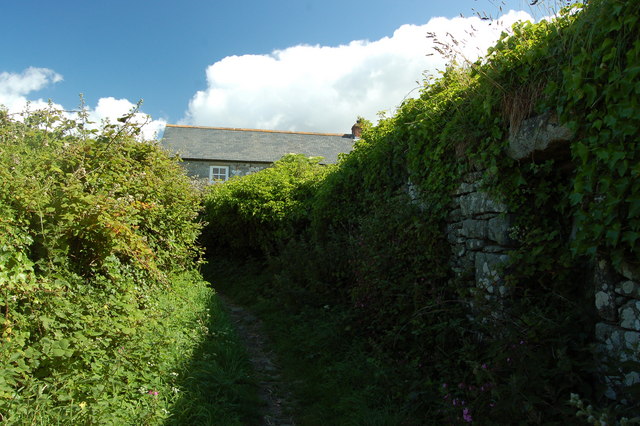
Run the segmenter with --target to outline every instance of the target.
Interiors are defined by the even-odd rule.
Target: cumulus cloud
[[[47,106],[47,102],[41,99],[36,99],[28,100],[27,95],[31,93],[42,89],[53,83],[59,82],[63,80],[62,76],[50,69],[43,68],[29,67],[21,73],[0,72],[0,105],[4,105],[10,112],[15,112],[24,110],[28,102],[30,102],[32,109],[42,108]]]
[[[0,105],[8,109],[9,113],[20,113],[27,109],[34,110],[47,108],[50,104],[40,98],[33,98],[32,94],[53,84],[63,81],[63,77],[51,69],[31,67],[19,73],[0,72]],[[89,120],[94,122],[98,125],[104,121],[115,122],[119,118],[129,113],[136,105],[125,99],[116,99],[112,97],[98,99],[97,105],[93,108],[88,107]],[[133,116],[132,121],[139,124],[145,124],[142,128],[143,137],[147,139],[153,139],[164,127],[166,123],[164,120],[150,120],[143,112],[138,112]],[[65,110],[64,106],[51,102],[52,107],[58,110]]]
[[[136,105],[125,99],[116,99],[112,97],[100,98],[95,108],[89,110],[89,120],[98,123],[105,121],[110,122],[116,122],[117,118],[127,115]],[[151,120],[148,115],[141,112],[136,112],[132,118],[131,121],[142,126],[142,131],[144,139],[152,139],[156,137],[160,131],[164,129],[166,122],[163,120]]]
[[[358,114],[374,121],[378,112],[395,108],[408,96],[418,96],[424,73],[434,73],[445,66],[447,59],[440,54],[428,55],[434,52],[434,40],[447,41],[456,40],[459,53],[469,60],[476,60],[497,40],[502,32],[518,20],[533,20],[528,13],[511,11],[493,22],[477,18],[434,18],[424,25],[404,25],[397,29],[392,36],[375,41],[360,40],[335,47],[301,45],[275,51],[267,55],[247,55],[226,57],[208,67],[206,71],[207,88],[196,93],[191,99],[182,124],[306,131],[349,132]]]

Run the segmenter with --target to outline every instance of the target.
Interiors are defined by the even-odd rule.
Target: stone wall
[[[485,298],[498,300],[508,292],[500,276],[508,256],[515,243],[513,237],[518,231],[512,227],[513,216],[504,204],[497,202],[487,193],[481,189],[482,171],[466,174],[453,194],[445,232],[451,247],[451,267],[458,278],[467,279],[470,284],[486,292]],[[616,270],[607,258],[599,258],[593,266],[592,280],[595,287],[595,304],[599,317],[594,331],[603,382],[607,385],[606,397],[627,403],[625,394],[629,387],[640,383],[640,267],[625,263]],[[519,161],[542,160],[568,154],[573,133],[558,123],[552,114],[545,115],[525,120],[511,136],[506,154]],[[414,202],[419,202],[420,197],[415,187],[409,182],[407,190]]]
[[[507,212],[506,206],[493,200],[488,194],[480,189],[480,180],[482,176],[481,172],[469,173],[460,184],[453,196],[446,230],[447,238],[452,247],[451,265],[454,272],[458,277],[466,275],[473,279],[477,286],[485,290],[490,295],[504,295],[507,291],[499,277],[501,266],[507,259],[506,251],[512,246],[512,241],[509,235],[511,217]]]
[[[624,400],[627,388],[640,383],[640,311],[640,271],[627,263],[623,263],[619,268],[615,269],[607,259],[601,258],[594,263],[595,304],[599,315],[599,321],[596,325],[595,334],[598,345],[598,352],[602,362],[602,373],[607,386],[607,396],[612,399]],[[629,368],[635,362],[635,368]]]

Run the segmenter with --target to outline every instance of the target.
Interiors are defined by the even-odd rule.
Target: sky
[[[433,51],[433,32],[438,40],[457,38],[467,59],[477,59],[515,20],[531,20],[548,15],[556,6],[541,1],[534,8],[525,0],[321,0],[184,0],[180,1],[152,0],[0,0],[0,39],[4,42],[0,57],[0,103],[12,113],[22,111],[28,101],[32,110],[52,101],[60,109],[73,110],[79,107],[81,94],[93,120],[114,119],[125,114],[141,100],[140,113],[151,117],[145,131],[146,137],[160,136],[165,124],[347,133],[359,115],[375,122],[381,110],[390,116],[406,97],[417,96],[425,74],[437,75],[447,61]]]

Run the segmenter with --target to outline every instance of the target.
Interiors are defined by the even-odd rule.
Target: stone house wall
[[[271,166],[272,163],[250,162],[208,161],[210,160],[184,160],[182,164],[186,170],[188,175],[202,184],[209,184],[210,166],[229,166],[229,177],[240,176],[244,176],[253,173]]]

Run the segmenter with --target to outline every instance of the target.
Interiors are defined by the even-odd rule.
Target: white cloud
[[[27,108],[32,111],[47,108],[49,103],[40,98],[34,99],[30,95],[52,84],[62,81],[63,77],[51,69],[30,67],[21,73],[14,73],[4,72],[0,73],[0,106],[6,107],[10,113],[23,113]],[[99,124],[103,121],[116,122],[117,118],[121,117],[129,113],[136,105],[125,99],[116,99],[112,97],[100,98],[95,108],[88,108],[89,120]],[[152,140],[164,127],[166,123],[164,120],[149,120],[146,114],[139,112],[134,115],[133,122],[140,124],[147,123],[142,127],[143,138]],[[59,110],[66,110],[62,105],[51,103],[52,107]]]
[[[0,72],[0,105],[4,105],[10,112],[14,112],[23,111],[29,102],[31,109],[37,109],[47,107],[47,102],[41,99],[34,99],[30,100],[26,97],[29,93],[40,90],[53,83],[59,82],[63,80],[62,76],[50,69],[43,68],[29,67],[21,73]]]
[[[119,118],[128,114],[136,105],[125,99],[116,99],[111,96],[106,98],[100,98],[95,108],[89,110],[89,120],[98,123],[103,121],[114,122]],[[161,120],[151,120],[147,115],[142,112],[136,112],[131,120],[134,123],[143,125],[142,130],[144,139],[154,139],[160,131],[165,127],[167,121]]]
[[[460,51],[467,59],[474,60],[485,53],[505,29],[518,20],[533,20],[528,13],[511,11],[495,21],[482,20],[478,17],[464,18],[434,18],[424,25],[404,25],[397,29],[392,36],[375,41],[360,40],[336,47],[301,45],[275,51],[268,55],[248,55],[227,57],[209,66],[206,71],[207,89],[196,93],[191,100],[182,124],[308,131],[348,132],[359,114],[374,121],[378,111],[396,108],[406,96],[417,96],[423,73],[434,73],[448,62],[440,55],[426,56],[433,51],[434,39],[426,37],[430,33],[435,34],[435,39],[443,41],[456,40]]]

